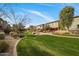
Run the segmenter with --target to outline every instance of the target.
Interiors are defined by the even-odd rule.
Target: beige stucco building
[[[58,28],[59,26],[58,25],[58,21],[52,21],[54,22],[45,23],[48,25],[52,28]]]
[[[38,30],[44,30],[46,26],[50,26],[49,27],[53,29],[51,30],[58,29],[59,28],[58,23],[58,21],[55,21],[51,22],[43,24],[37,25],[36,28]]]
[[[44,29],[45,26],[49,26],[53,29],[51,30],[59,30],[59,28],[58,21],[59,23],[58,19],[57,21],[50,22],[48,23],[42,24],[35,26],[37,31],[39,29],[40,30]],[[69,29],[70,30],[79,30],[79,16],[75,16],[72,22],[72,24]]]
[[[37,24],[36,29],[43,29],[43,24],[39,25],[38,26]]]
[[[69,29],[72,30],[79,30],[79,16],[75,16],[77,17],[74,17],[72,24]]]

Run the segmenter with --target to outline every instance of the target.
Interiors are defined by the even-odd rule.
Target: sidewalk
[[[21,39],[20,38],[16,39],[15,39],[12,37],[8,35],[9,36],[6,36],[4,41],[5,41],[10,45],[8,53],[9,54],[5,56],[17,56],[17,54],[16,47],[19,42]]]
[[[13,48],[13,56],[17,56],[17,45],[20,41],[22,39],[18,39]]]

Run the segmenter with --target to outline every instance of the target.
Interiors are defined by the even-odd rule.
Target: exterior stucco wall
[[[36,29],[42,29],[42,25],[38,26],[37,25]]]
[[[69,30],[79,30],[78,26],[79,24],[79,17],[75,17],[72,22],[72,24],[69,28]],[[51,28],[57,28],[58,27],[59,28],[58,24],[58,20],[57,22],[53,22],[45,24],[44,23],[44,27],[45,25],[49,25]],[[36,29],[42,29],[43,27],[43,25],[38,25],[40,26],[36,26]]]
[[[58,22],[54,22],[52,23],[48,23],[48,25],[52,28],[57,28],[58,26]]]
[[[69,29],[72,30],[79,30],[78,26],[79,24],[79,17],[75,18],[74,17],[72,24]]]

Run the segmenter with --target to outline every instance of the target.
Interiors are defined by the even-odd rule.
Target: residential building
[[[43,28],[47,26],[51,27],[52,32],[53,31],[55,31],[59,30],[59,28],[58,21],[59,23],[58,19],[57,21],[50,22],[45,24],[41,24],[36,26],[36,30],[42,30],[45,29]],[[72,22],[72,24],[69,29],[70,30],[79,30],[79,16],[75,16]]]
[[[79,30],[79,16],[78,16],[74,17],[74,18],[72,22],[72,24],[69,29],[70,30]]]

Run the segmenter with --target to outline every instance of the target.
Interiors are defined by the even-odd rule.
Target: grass
[[[79,56],[79,39],[75,38],[71,38],[59,37],[47,35],[28,35],[24,37],[20,42],[17,47],[17,51],[19,56]]]

